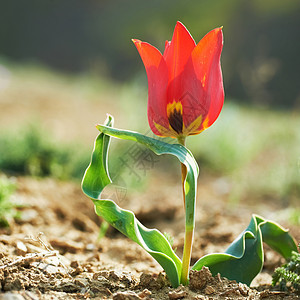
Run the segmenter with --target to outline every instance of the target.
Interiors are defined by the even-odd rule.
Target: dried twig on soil
[[[48,251],[49,251],[49,252],[54,250],[52,246],[44,241],[43,242],[42,236],[44,236],[44,233],[43,232],[39,232],[36,238],[32,236],[25,237],[25,240],[30,240],[36,242],[37,242],[42,246]]]
[[[15,260],[5,265],[1,266],[0,265],[0,269],[3,269],[8,268],[23,262],[26,261],[36,260],[39,259],[43,259],[47,257],[56,256],[58,256],[59,252],[56,250],[48,250],[43,252],[37,253],[30,253],[26,255],[23,257],[19,257]]]
[[[29,253],[24,256],[19,256],[18,258],[11,262],[4,265],[0,266],[0,270],[3,269],[9,268],[24,262],[26,261],[30,261],[41,260],[46,258],[55,256],[59,257],[59,251],[53,249],[53,247],[42,239],[42,236],[44,236],[44,233],[40,232],[37,236],[37,237],[30,236],[25,238],[25,240],[30,240],[36,242],[37,242],[47,250],[40,252]],[[59,260],[59,264],[66,270],[67,274],[71,277],[66,266]]]

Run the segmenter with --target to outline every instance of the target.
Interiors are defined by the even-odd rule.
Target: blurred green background
[[[235,0],[219,1],[215,0],[187,1],[172,0],[160,1],[117,0],[113,1],[97,0],[11,0],[0,2],[0,169],[9,174],[28,174],[36,176],[53,176],[61,179],[80,178],[89,160],[93,139],[97,133],[93,125],[104,120],[107,113],[112,113],[116,119],[116,126],[148,133],[146,109],[147,105],[147,81],[144,67],[130,38],[137,38],[149,42],[162,50],[166,39],[170,40],[177,19],[185,24],[197,42],[210,30],[219,26],[223,26],[225,40],[222,61],[226,97],[224,108],[216,124],[199,136],[189,138],[188,144],[201,166],[201,176],[213,178],[214,188],[233,202],[252,199],[256,201],[266,200],[284,207],[293,204],[295,208],[299,203],[300,193],[300,111],[299,56],[300,0]],[[111,149],[119,157],[125,151],[127,146],[121,143]],[[299,209],[294,217],[299,222]]]
[[[162,49],[166,39],[170,39],[177,20],[183,21],[197,42],[205,33],[218,26],[224,26],[225,41],[222,62],[227,97],[248,103],[292,108],[299,107],[300,90],[299,86],[300,44],[299,39],[300,17],[300,2],[296,0],[246,0],[229,0],[225,1],[211,0],[189,1],[171,0],[161,1],[155,0],[149,1],[131,0],[127,1],[117,0],[112,1],[96,0],[29,0],[25,1],[12,0],[0,2],[0,55],[22,63],[30,61],[44,64],[59,70],[71,72],[89,71],[122,81],[134,78],[142,74],[144,70],[130,39],[137,38],[148,41]]]

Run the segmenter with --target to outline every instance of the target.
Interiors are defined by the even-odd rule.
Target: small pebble
[[[72,268],[76,268],[79,267],[80,264],[79,263],[77,260],[75,260],[71,262],[70,265]]]
[[[26,300],[28,299],[33,300],[38,300],[40,299],[39,296],[29,291],[25,291],[24,295]]]
[[[245,284],[239,283],[238,289],[241,295],[243,296],[247,296],[249,291],[249,289],[247,285]]]
[[[169,292],[168,295],[170,300],[182,299],[187,296],[187,292],[185,291],[171,291],[173,292]]]
[[[139,297],[143,299],[143,298],[150,297],[152,293],[148,289],[144,289],[143,291],[138,294]]]
[[[131,291],[126,291],[124,292],[118,292],[114,294],[113,295],[113,300],[138,300],[142,299],[142,298],[138,296],[135,292]]]
[[[19,241],[18,241],[16,245],[16,251],[17,255],[25,255],[28,251],[26,246],[23,242]]]
[[[215,289],[211,286],[207,286],[205,289],[205,291],[204,291],[206,295],[210,295],[215,293]]]
[[[7,293],[0,295],[0,300],[24,300],[24,297],[22,295],[15,293],[7,292],[9,293]]]
[[[86,245],[86,250],[88,251],[92,251],[96,249],[95,245],[91,243],[90,243]]]

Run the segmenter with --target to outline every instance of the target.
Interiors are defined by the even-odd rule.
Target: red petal
[[[150,44],[145,42],[143,42],[137,39],[132,39],[132,40],[136,47],[142,59],[145,66],[147,73],[149,68],[154,67],[158,68],[162,59],[162,55],[159,50]]]
[[[220,62],[220,58],[223,45],[223,37],[222,28],[217,28],[208,33],[204,37],[197,45],[193,51],[191,56],[192,58],[192,62],[197,79],[201,82],[203,90],[203,95],[201,101],[202,106],[207,108],[207,114],[202,125],[201,131],[212,125],[218,117],[223,105],[224,97],[224,93],[222,75]]]
[[[166,93],[168,81],[168,72],[166,64],[160,51],[153,46],[148,43],[137,40],[133,40],[134,43],[141,57],[145,67],[147,73],[148,81],[148,118],[149,124],[152,130],[155,134],[160,135],[155,126],[153,122],[160,124],[168,128],[168,122],[166,110]]]
[[[177,21],[174,31],[172,39],[170,43],[166,48],[164,54],[164,58],[168,67],[169,73],[169,83],[178,77],[183,72],[187,62],[190,57],[191,53],[196,46],[195,42],[190,34],[183,24]],[[181,97],[181,89],[180,87],[181,83],[180,81],[177,83],[172,85],[171,89],[168,94],[168,102],[173,102],[176,98]]]
[[[171,42],[167,40],[166,39],[165,46],[164,55],[163,53],[164,58],[165,58],[170,47]]]

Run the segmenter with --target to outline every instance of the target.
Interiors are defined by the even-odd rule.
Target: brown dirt
[[[94,213],[92,202],[82,194],[79,183],[60,182],[50,179],[36,179],[22,177],[17,178],[18,190],[14,199],[23,204],[21,219],[12,221],[10,229],[1,229],[0,244],[0,284],[1,290],[0,299],[172,299],[297,299],[297,295],[292,295],[274,290],[270,285],[272,270],[282,262],[280,257],[267,248],[265,268],[255,281],[252,288],[217,276],[213,278],[207,269],[190,273],[190,285],[186,287],[180,286],[176,289],[171,288],[160,266],[144,251],[140,247],[111,228],[103,239],[98,239],[100,219]],[[181,208],[180,191],[171,180],[157,173],[149,182],[148,192],[133,196],[130,202],[127,197],[122,201],[123,206],[133,209],[140,220],[150,227],[155,227],[174,236],[174,245],[181,256],[183,243],[183,212]],[[222,201],[215,200],[215,206],[209,204],[214,195],[200,187],[199,193],[207,201],[198,205],[196,234],[192,260],[195,261],[204,254],[224,250],[228,245],[247,224],[251,217],[249,208],[231,208]],[[158,195],[158,185],[163,179],[170,188]],[[292,233],[297,236],[297,230],[292,228]],[[173,213],[166,215],[166,208]]]

